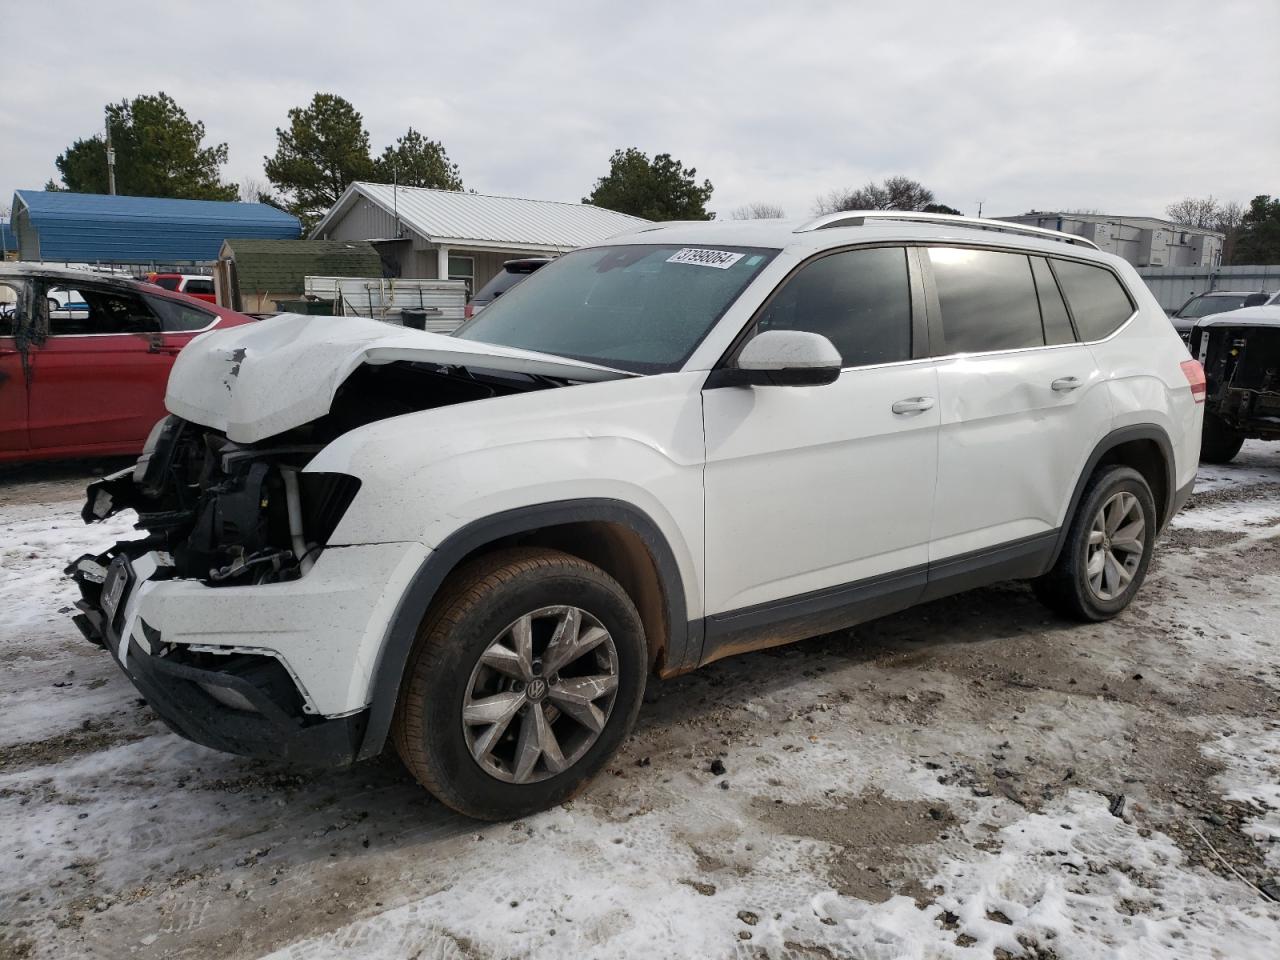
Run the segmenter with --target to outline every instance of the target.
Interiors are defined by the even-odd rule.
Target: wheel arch
[[[428,555],[403,594],[385,632],[372,677],[369,722],[356,759],[365,759],[380,753],[388,735],[407,659],[422,621],[442,585],[459,566],[483,554],[511,545],[542,546],[561,550],[601,567],[621,584],[636,605],[645,627],[650,668],[666,676],[684,671],[701,648],[700,621],[690,622],[681,572],[671,546],[655,521],[640,508],[621,500],[597,498],[560,501],[516,508],[470,522],[447,537]]]
[[[1161,530],[1169,522],[1176,506],[1175,460],[1172,443],[1165,429],[1153,424],[1141,424],[1119,428],[1106,435],[1095,447],[1078,477],[1064,516],[1047,570],[1055,563],[1064,546],[1074,516],[1089,480],[1100,467],[1115,464],[1131,467],[1143,475],[1151,489],[1160,517]]]

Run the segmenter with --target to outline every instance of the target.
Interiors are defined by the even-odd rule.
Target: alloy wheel
[[[1129,587],[1141,564],[1145,548],[1145,515],[1139,499],[1130,492],[1120,491],[1107,498],[1097,512],[1090,529],[1086,562],[1086,575],[1090,589],[1097,598],[1104,601],[1112,601],[1120,597]]]
[[[525,614],[503,629],[486,647],[470,676],[462,706],[462,729],[473,758],[487,773],[504,782],[525,784],[547,779],[573,766],[599,738],[611,715],[618,688],[618,655],[612,636],[597,618],[575,606],[549,606]]]

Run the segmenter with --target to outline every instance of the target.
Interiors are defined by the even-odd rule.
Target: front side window
[[[660,373],[678,370],[724,312],[778,251],[770,249],[735,247],[656,245],[619,245],[578,250],[561,257],[531,275],[453,333],[460,338],[547,353],[639,373]]]
[[[160,318],[163,332],[190,332],[204,329],[212,324],[217,318],[209,312],[166,298],[149,296],[145,298],[147,302]]]
[[[946,353],[972,353],[1044,346],[1045,341],[1036,289],[1028,255],[996,251],[935,247],[928,250],[939,301]]]
[[[124,334],[160,332],[159,320],[138,295],[128,292],[59,286],[50,286],[45,289],[48,312],[50,336],[101,334]]]
[[[1084,263],[1054,258],[1053,268],[1070,310],[1081,339],[1085,341],[1101,340],[1114,332],[1133,314],[1135,307],[1116,276],[1109,269]]]
[[[901,361],[911,359],[911,306],[910,285],[905,248],[888,247],[846,251],[825,256],[808,264],[795,274],[761,312],[756,330],[800,330],[824,335],[836,346],[845,368]]]
[[[15,335],[16,328],[21,299],[21,295],[17,287],[6,283],[0,283],[0,337],[10,337]]]

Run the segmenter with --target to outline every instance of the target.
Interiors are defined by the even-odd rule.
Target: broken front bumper
[[[349,764],[359,752],[367,716],[369,680],[393,609],[427,551],[417,542],[327,548],[304,578],[283,583],[212,587],[196,581],[166,579],[165,554],[121,545],[109,555],[82,558],[67,569],[83,589],[75,621],[87,639],[106,648],[150,705],[175,732],[200,744],[237,754],[327,765]]]

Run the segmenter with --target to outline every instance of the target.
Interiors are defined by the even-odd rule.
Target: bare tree
[[[1229,201],[1220,205],[1217,223],[1214,227],[1224,234],[1221,262],[1225,265],[1233,263],[1234,252],[1237,240],[1243,227],[1243,217],[1246,211],[1243,205],[1236,201]]]
[[[239,198],[242,202],[251,203],[263,202],[263,198],[271,198],[269,186],[261,179],[249,175],[241,179],[239,190]]]
[[[1236,201],[1229,201],[1219,206],[1216,228],[1226,233],[1237,230],[1242,224],[1245,209],[1242,204]]]
[[[766,202],[752,202],[733,209],[729,214],[729,219],[738,220],[771,219],[780,219],[785,217],[785,211],[778,205]]]
[[[891,210],[920,211],[934,201],[934,193],[917,181],[904,176],[894,176],[885,179],[881,185],[873,181],[861,188],[855,189],[834,190],[817,200],[815,210],[819,215],[850,210]]]
[[[1195,228],[1212,229],[1216,227],[1221,217],[1220,205],[1212,195],[1205,198],[1185,198],[1181,201],[1169,205],[1166,209],[1167,216],[1178,225]]]

